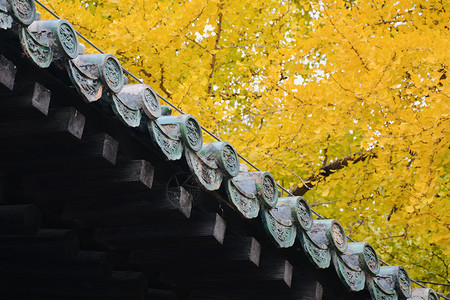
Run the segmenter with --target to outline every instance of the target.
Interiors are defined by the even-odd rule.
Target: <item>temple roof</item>
[[[4,194],[0,211],[0,257],[4,260],[5,272],[13,274],[5,287],[6,294],[12,297],[35,295],[48,299],[52,297],[118,299],[339,299],[438,299],[438,295],[429,288],[413,289],[406,269],[401,266],[381,266],[376,250],[368,243],[349,242],[343,226],[336,219],[314,219],[309,203],[302,197],[282,197],[275,180],[269,171],[252,172],[239,163],[238,150],[227,141],[204,143],[201,125],[194,116],[187,114],[173,115],[170,107],[162,105],[156,92],[147,84],[129,84],[118,59],[111,54],[86,54],[71,24],[65,20],[37,21],[34,1],[0,1],[0,126],[1,178]]]

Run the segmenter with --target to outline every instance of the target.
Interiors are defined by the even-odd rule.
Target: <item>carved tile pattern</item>
[[[201,169],[201,176],[204,181],[209,184],[214,184],[215,180],[215,174],[214,170],[211,169],[205,166],[204,165]]]
[[[78,81],[80,85],[83,90],[87,95],[94,96],[98,93],[99,87],[98,80],[91,80],[83,76],[79,73],[76,73],[76,77],[77,83]]]
[[[105,63],[104,68],[104,72],[105,80],[108,86],[114,89],[115,88],[119,87],[121,82],[121,74],[120,67],[113,58],[108,58]]]
[[[259,209],[258,203],[256,199],[251,199],[247,198],[240,193],[237,189],[230,184],[230,192],[232,193],[232,197],[230,197],[233,203],[244,216],[248,218],[254,218],[258,215]]]
[[[215,164],[216,158],[213,153],[209,152],[207,154],[202,157],[204,161],[205,161],[211,164]]]
[[[397,300],[397,296],[395,293],[391,294],[387,294],[382,291],[381,288],[378,287],[376,283],[372,282],[371,293],[372,291],[373,299],[376,300]]]
[[[358,272],[353,271],[348,269],[345,270],[348,279],[349,281],[352,285],[356,284],[359,278],[359,276]]]
[[[223,178],[221,174],[217,168],[212,168],[206,164],[193,152],[186,148],[186,156],[187,162],[193,173],[197,176],[198,180],[202,186],[208,190],[217,190],[220,186]]]
[[[401,268],[399,268],[398,273],[398,277],[399,285],[400,289],[404,292],[405,295],[409,295],[411,292],[411,285],[408,274]]]
[[[77,39],[74,32],[71,27],[67,24],[64,23],[60,25],[59,31],[60,35],[61,43],[65,50],[67,54],[68,54],[72,57],[76,56],[78,48]]]
[[[179,141],[172,140],[165,137],[163,132],[162,132],[158,126],[153,126],[155,135],[155,138],[160,146],[162,146],[161,149],[166,155],[169,159],[177,159],[179,158],[177,154],[178,151],[179,153]]]
[[[341,250],[344,248],[345,248],[345,238],[346,238],[340,226],[336,224],[333,224],[331,230],[332,237],[336,244],[336,245],[340,251]]]
[[[29,55],[32,59],[39,67],[44,68],[48,67],[50,65],[52,57],[52,53],[50,48],[39,44],[35,39],[35,38],[31,36],[27,29],[23,28],[22,30],[23,34],[23,39],[26,44],[26,48]]]
[[[338,270],[340,277],[345,277],[341,279],[343,279],[352,291],[359,291],[363,289],[364,288],[365,278],[363,271],[361,271],[353,270],[346,265],[341,259],[342,258],[338,257],[335,259],[337,260],[337,264]]]
[[[201,136],[199,132],[199,129],[196,122],[192,119],[188,119],[188,121],[186,123],[186,137],[188,141],[189,144],[194,148],[200,144],[201,142]]]
[[[378,258],[372,247],[366,246],[368,247],[364,247],[363,253],[366,264],[370,271],[374,272],[372,273],[377,273],[379,269],[379,263]]]
[[[155,98],[153,94],[147,89],[145,89],[143,93],[145,101],[148,105],[148,108],[153,112],[154,112],[158,109],[159,105],[159,102],[157,98]]]
[[[263,195],[264,197],[267,202],[271,202],[273,200],[275,193],[275,188],[274,183],[269,176],[265,176],[263,180],[262,189]]]
[[[91,76],[98,78],[99,76],[98,68],[97,65],[93,64],[77,64],[77,66],[83,73],[88,74]]]
[[[34,18],[34,12],[33,7],[30,2],[31,1],[25,0],[12,0],[11,3],[13,7],[15,12],[17,13],[17,17],[24,21]]]
[[[120,99],[116,96],[114,94],[113,98],[113,102],[112,104],[113,110],[123,122],[127,125],[131,127],[135,127],[139,126],[141,117],[139,109],[133,109],[128,107],[122,103]]]
[[[317,247],[306,237],[304,237],[303,240],[303,245],[306,251],[310,255],[312,259],[316,264],[318,266],[321,268],[325,268],[329,266],[330,255],[328,249],[321,249]]]
[[[86,98],[90,102],[96,101],[101,97],[102,91],[102,86],[98,79],[90,78],[83,73],[79,70],[77,65],[76,65],[69,60],[69,64],[72,76],[76,84],[80,91]],[[80,69],[84,68],[90,65],[83,65],[79,67]]]
[[[312,218],[311,213],[309,209],[302,200],[298,200],[296,204],[297,208],[297,212],[299,219],[299,221],[304,229],[306,229],[310,228],[312,222]]]
[[[226,144],[223,148],[222,152],[226,169],[230,172],[228,173],[234,174],[237,172],[239,167],[238,164],[237,156],[235,152],[231,146],[227,145]]]
[[[397,298],[393,295],[389,295],[385,294],[377,288],[375,288],[373,289],[374,295],[376,300],[394,300]]]
[[[268,216],[267,220],[269,224],[269,229],[270,227],[271,232],[275,233],[277,239],[283,242],[288,240],[289,239],[292,232],[292,229],[288,227],[284,226],[283,226],[274,220],[273,217],[269,216]]]

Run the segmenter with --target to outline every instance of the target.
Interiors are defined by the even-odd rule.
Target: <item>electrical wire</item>
[[[88,39],[80,33],[75,30],[76,34],[91,46],[99,52],[105,54],[101,49],[94,44]],[[184,112],[162,96],[155,91],[155,93],[157,96],[171,107],[181,114],[185,114]],[[37,3],[53,16],[57,19],[62,19],[58,15],[51,10],[38,0],[34,0]],[[246,163],[256,170],[261,172],[261,170],[247,159],[241,155],[242,154],[237,153],[238,157]],[[139,83],[144,84],[144,82],[125,68],[122,67],[123,72],[130,76]],[[217,141],[222,141],[221,139],[212,133],[207,129],[200,124],[201,129]],[[275,184],[290,196],[295,196],[288,190],[282,186],[278,183]],[[312,209],[311,208],[312,213],[316,215],[320,219],[327,219]]]
[[[82,34],[75,30],[76,34],[80,37],[86,42],[100,53],[105,54],[102,50],[85,37]],[[155,91],[157,96],[171,107],[181,114],[185,114],[184,112],[162,96]],[[416,280],[411,279],[411,281],[420,286],[426,288],[427,287],[420,282],[432,284],[446,286],[450,286],[450,284],[435,283],[431,282]],[[38,4],[54,17],[57,19],[61,19],[58,15],[51,10],[38,0],[34,0]],[[261,170],[247,159],[241,155],[242,154],[237,153],[238,157],[256,170],[261,172]],[[124,73],[125,73],[141,84],[144,84],[144,82],[129,71],[123,67],[122,68]],[[207,129],[200,124],[202,130],[213,138],[218,141],[222,141],[221,139],[212,133]],[[295,196],[288,190],[278,183],[275,184],[290,196]],[[326,217],[311,209],[312,213],[316,215],[320,219],[327,219]],[[442,297],[443,299],[450,300],[450,298],[438,293],[438,296]],[[386,266],[391,266],[381,259],[378,260]],[[349,236],[346,238],[352,242],[357,242]]]
[[[450,288],[450,284],[444,283],[440,283],[427,281],[419,280],[414,280],[417,282],[429,284],[436,285],[445,286],[449,286]]]

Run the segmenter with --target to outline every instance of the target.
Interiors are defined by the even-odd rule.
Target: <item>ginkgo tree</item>
[[[450,200],[449,188],[450,148],[450,28],[450,5],[449,1],[421,0],[338,0],[334,1],[226,0],[129,1],[107,0],[91,1],[45,0],[46,4],[106,52],[116,55],[125,67],[187,113],[195,115],[203,125],[222,139],[232,142],[239,152],[261,168],[270,171],[280,183],[297,195],[303,195],[319,213],[341,220],[353,239],[371,242],[388,263],[405,265],[413,278],[449,283],[450,265]]]

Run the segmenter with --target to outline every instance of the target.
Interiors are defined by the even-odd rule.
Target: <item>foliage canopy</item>
[[[450,2],[431,0],[378,0],[294,1],[224,0],[129,1],[109,0],[87,1],[48,0],[44,2],[105,51],[117,56],[125,67],[186,112],[195,115],[201,123],[223,139],[232,142],[238,151],[264,170],[269,170],[281,184],[299,194],[303,194],[317,211],[340,220],[351,237],[372,243],[382,257],[392,264],[403,264],[414,278],[450,283],[450,195],[449,190],[450,150],[450,81],[449,77],[450,39]]]

